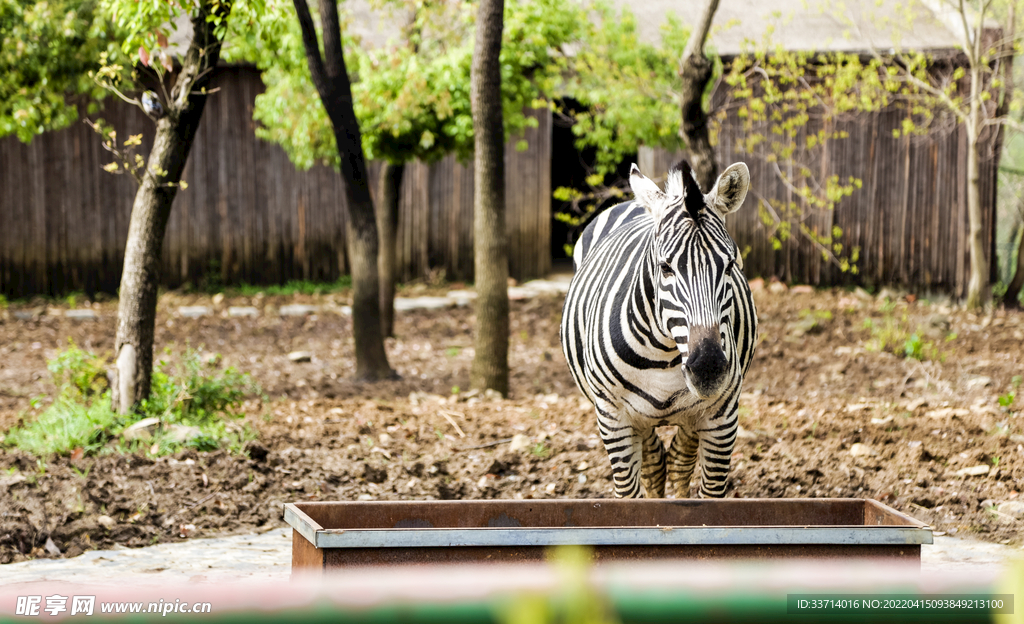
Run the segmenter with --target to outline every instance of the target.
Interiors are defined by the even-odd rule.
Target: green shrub
[[[244,397],[262,392],[251,377],[232,368],[217,371],[212,364],[204,364],[196,351],[188,350],[179,364],[174,365],[163,359],[154,367],[150,397],[141,403],[135,412],[125,415],[116,414],[111,408],[111,398],[105,375],[106,359],[82,350],[73,344],[47,363],[58,393],[53,403],[26,425],[9,431],[4,442],[37,455],[70,453],[79,447],[88,455],[114,451],[127,452],[141,451],[156,455],[172,453],[184,447],[205,451],[225,448],[237,453],[256,434],[250,427],[234,425],[230,422],[244,416],[241,409]],[[157,417],[161,422],[154,435],[149,439],[127,441],[120,437],[124,429],[146,418]],[[182,443],[172,439],[171,424],[198,428],[200,434]]]

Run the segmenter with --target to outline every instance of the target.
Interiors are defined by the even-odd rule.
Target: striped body
[[[755,308],[735,244],[724,227],[724,216],[708,207],[717,198],[700,195],[701,211],[694,200],[699,190],[671,177],[690,173],[676,168],[670,176],[668,192],[646,202],[626,202],[605,211],[588,226],[574,249],[576,272],[566,298],[561,327],[562,348],[578,387],[596,407],[600,432],[611,461],[617,496],[640,497],[641,482],[649,497],[664,497],[666,480],[675,486],[677,497],[688,497],[691,477],[699,458],[701,495],[723,496],[738,424],[737,411],[742,380],[752,358],[757,330]],[[667,450],[656,435],[655,427],[672,425],[679,427]],[[660,197],[666,205],[648,206]]]

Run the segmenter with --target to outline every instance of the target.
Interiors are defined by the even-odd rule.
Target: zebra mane
[[[699,223],[698,215],[699,211],[705,208],[705,199],[699,185],[693,175],[693,171],[689,164],[686,160],[681,160],[669,169],[665,193],[671,197],[683,197],[685,209],[695,221]]]

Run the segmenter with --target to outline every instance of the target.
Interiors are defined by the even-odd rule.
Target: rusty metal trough
[[[871,499],[818,499],[638,500],[594,499],[586,500],[505,500],[406,502],[310,502],[285,505],[285,519],[293,528],[292,571],[316,572],[352,566],[422,563],[542,561],[549,546],[572,544],[592,546],[596,561],[623,560],[686,559],[880,558],[919,561],[921,544],[932,544],[932,530],[927,525]]]

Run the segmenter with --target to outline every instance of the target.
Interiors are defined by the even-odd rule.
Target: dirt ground
[[[282,526],[282,502],[310,500],[387,500],[611,497],[610,466],[597,435],[593,411],[574,387],[557,340],[562,298],[553,296],[512,302],[511,398],[467,394],[474,317],[471,308],[401,312],[387,354],[403,380],[368,386],[348,381],[354,370],[350,318],[335,312],[345,295],[237,298],[214,302],[207,296],[171,294],[161,296],[156,340],[178,354],[188,345],[223,355],[222,363],[252,373],[270,400],[249,400],[246,418],[261,434],[246,456],[188,451],[173,457],[113,456],[38,459],[8,447],[0,448],[0,562],[76,554],[117,544],[132,546]],[[1024,396],[1005,407],[1016,376],[1024,374],[1024,313],[998,310],[980,316],[896,293],[790,290],[775,285],[755,292],[762,337],[741,398],[741,432],[734,454],[728,497],[872,497],[931,524],[939,531],[997,541],[1020,540],[1024,521],[1012,513],[1024,483]],[[14,305],[0,319],[0,433],[32,415],[31,397],[55,394],[45,364],[72,337],[78,345],[100,353],[112,350],[116,304],[93,304],[100,321],[78,321],[45,312],[46,303]],[[876,340],[894,327],[918,332],[926,362],[878,351]],[[327,310],[304,318],[280,317],[274,312],[286,303],[318,303]],[[176,315],[179,305],[211,305],[216,314],[191,321]],[[260,318],[230,318],[225,311],[228,305],[260,307]],[[298,349],[313,353],[311,363],[292,363],[286,355]],[[34,305],[44,313],[30,321],[15,317]]]

